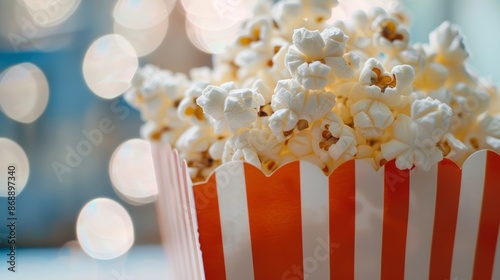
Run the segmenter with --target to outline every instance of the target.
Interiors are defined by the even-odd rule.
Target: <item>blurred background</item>
[[[226,22],[221,19],[212,25],[206,23],[241,2],[236,0],[157,0],[153,1],[127,0],[0,0],[0,104],[4,113],[0,113],[0,138],[7,138],[18,144],[29,161],[29,177],[26,185],[17,198],[17,243],[23,247],[60,247],[76,239],[76,224],[79,213],[86,203],[98,197],[110,198],[124,207],[132,218],[136,244],[159,244],[160,237],[154,203],[150,203],[154,194],[154,186],[144,186],[151,192],[140,200],[125,197],[115,191],[123,182],[112,182],[108,170],[112,155],[116,148],[129,139],[138,138],[141,122],[138,112],[127,105],[119,95],[125,88],[117,81],[110,89],[94,87],[95,81],[105,78],[120,80],[129,77],[138,66],[150,63],[175,71],[187,73],[190,68],[211,65],[210,53],[223,52],[223,46],[232,39],[237,26],[236,21]],[[465,42],[471,54],[470,64],[482,75],[500,83],[500,72],[496,68],[499,62],[500,38],[494,31],[500,24],[500,0],[404,0],[404,4],[412,17],[411,33],[413,42],[428,42],[428,33],[446,19],[460,25],[466,38]],[[7,197],[0,197],[0,247],[6,246],[7,230],[3,225],[7,218]],[[119,40],[109,34],[120,34],[130,42],[126,47],[116,45]],[[10,142],[0,141],[6,150],[15,155],[20,153]],[[108,128],[99,137],[91,132],[103,126]],[[5,188],[6,175],[1,174],[0,189]],[[96,141],[89,146],[81,143],[90,140],[88,134]],[[71,153],[79,149],[84,153],[79,158]],[[111,78],[110,72],[114,69],[122,70]],[[0,154],[0,161],[4,160],[13,155]],[[144,179],[143,185],[152,183]]]

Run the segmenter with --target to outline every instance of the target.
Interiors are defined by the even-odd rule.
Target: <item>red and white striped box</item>
[[[470,156],[461,168],[449,160],[444,160],[427,172],[419,170],[398,170],[392,160],[377,171],[361,160],[354,160],[344,163],[327,178],[318,167],[303,161],[290,163],[280,168],[269,177],[250,164],[239,162],[227,163],[218,168],[206,183],[192,184],[186,171],[186,165],[179,160],[177,153],[164,145],[152,144],[159,189],[158,209],[165,248],[174,271],[173,279],[243,280],[248,279],[480,279],[500,279],[500,244],[499,240],[500,210],[500,156],[492,151],[480,151]]]

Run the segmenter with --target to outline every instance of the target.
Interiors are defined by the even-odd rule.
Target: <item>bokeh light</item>
[[[150,144],[148,141],[141,139],[131,139],[121,144],[114,152],[111,158],[109,166],[109,172],[113,187],[118,194],[126,201],[132,204],[143,204],[155,201],[158,191],[154,169]]]
[[[36,120],[44,111],[47,105],[49,96],[49,88],[47,80],[43,72],[36,66],[30,63],[23,63],[11,67],[4,71],[0,76],[0,107],[7,116],[17,121],[24,123],[30,123]]]
[[[7,138],[0,138],[0,182],[3,182],[0,186],[0,197],[8,197],[8,182],[14,182],[9,186],[14,186],[16,195],[19,195],[23,190],[27,183],[30,171],[28,159],[23,149],[18,144]],[[8,179],[8,177],[15,177],[14,181]],[[10,168],[8,167],[13,165],[14,169]],[[14,172],[9,174],[9,170]]]
[[[338,0],[339,5],[332,10],[332,16],[330,21],[337,20],[345,20],[350,19],[353,12],[357,10],[369,11],[372,7],[378,6],[387,9],[401,2],[398,0]]]
[[[115,20],[114,25],[114,32],[123,36],[132,44],[138,56],[144,56],[154,51],[163,41],[167,33],[168,27],[168,16],[172,8],[168,6],[166,2],[162,0],[119,0],[114,8],[113,15]]]
[[[194,45],[202,51],[214,54],[224,52],[226,46],[234,40],[241,24],[244,20],[249,19],[252,15],[252,10],[256,0],[245,1],[233,0],[182,0],[183,7],[186,12],[186,28],[189,38]]]
[[[114,26],[114,32],[122,36],[127,39],[134,48],[136,52],[139,57],[149,54],[158,48],[163,41],[166,36],[168,29],[168,17],[157,24],[146,29],[138,29],[130,28],[126,27],[115,21]]]
[[[138,67],[138,60],[137,55],[133,47],[127,39],[120,35],[114,34],[110,34],[99,38],[89,47],[85,56],[83,64],[83,72],[85,80],[90,89],[97,95],[103,98],[110,99],[117,97],[130,87],[130,83],[133,76]]]
[[[80,4],[81,0],[22,0],[26,7],[28,12],[36,24],[41,27],[51,27],[60,24],[68,19],[76,10]]]
[[[121,205],[114,201],[106,198],[97,198],[87,203],[81,210],[77,220],[76,228],[78,241],[82,249],[93,258],[105,260],[116,258],[126,253],[131,247],[134,241],[134,231],[132,221],[128,213]]]
[[[124,27],[131,29],[148,29],[158,24],[167,18],[170,11],[165,2],[161,0],[118,0],[113,11],[113,16],[115,21]]]
[[[227,45],[234,41],[238,33],[239,29],[239,25],[237,24],[224,29],[218,30],[208,30],[193,24],[190,20],[186,20],[186,31],[189,39],[194,46],[200,50],[206,53],[213,54],[220,54],[226,51]]]

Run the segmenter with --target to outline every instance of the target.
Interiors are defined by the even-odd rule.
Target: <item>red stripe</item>
[[[271,178],[266,177],[260,170],[249,164],[244,165],[247,190],[247,198],[249,214],[252,249],[255,279],[295,279],[303,279],[302,227],[301,218],[300,175],[300,167],[299,162],[295,162],[278,169]]]
[[[462,170],[454,163],[449,159],[445,159],[438,164],[438,176],[435,211],[432,245],[430,263],[429,279],[450,279],[454,242],[458,211]]]
[[[483,199],[479,227],[473,275],[473,279],[491,279],[493,271],[493,267],[499,226],[500,222],[500,156],[491,151],[487,151],[487,158],[485,175]]]
[[[216,183],[216,177],[214,172],[206,183],[198,185],[193,188],[196,207],[199,231],[199,236],[200,246],[202,253],[206,279],[209,280],[222,280],[226,279],[221,228]]]
[[[383,227],[382,248],[381,279],[404,279],[405,254],[409,203],[409,170],[399,170],[395,165],[395,160],[385,163],[384,186],[384,206]]]
[[[355,228],[355,161],[353,160],[343,164],[334,171],[329,178],[329,194],[330,216],[330,279],[354,279],[354,260]]]

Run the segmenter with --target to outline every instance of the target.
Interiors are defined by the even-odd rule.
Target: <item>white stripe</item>
[[[356,160],[355,169],[356,194],[355,241],[355,279],[379,279],[381,274],[382,233],[383,229],[384,195],[384,166],[375,172],[373,167],[367,163],[361,160]]]
[[[198,262],[198,250],[195,233],[198,231],[193,227],[191,210],[195,211],[194,204],[190,204],[195,201],[189,197],[192,196],[192,184],[187,173],[187,169],[182,170],[186,163],[185,161],[179,162],[178,153],[175,153],[175,158],[177,162],[178,181],[179,181],[178,187],[180,192],[181,200],[179,206],[182,214],[183,214],[182,218],[185,224],[185,237],[187,241],[187,248],[184,248],[188,258],[187,268],[190,279],[196,280],[200,279],[201,280],[199,270],[200,270],[200,266]],[[190,194],[188,190],[191,190]]]
[[[158,191],[158,200],[160,211],[160,223],[162,238],[162,242],[168,252],[171,252],[169,259],[171,271],[170,272],[173,279],[182,279],[183,275],[183,271],[178,267],[181,267],[181,260],[182,256],[178,255],[181,251],[179,247],[180,243],[175,229],[177,225],[175,213],[173,210],[172,196],[168,194],[172,192],[173,181],[172,178],[172,171],[169,167],[169,161],[172,156],[172,152],[169,146],[153,143],[153,156],[155,171],[159,176],[156,176],[159,190]]]
[[[187,198],[187,203],[186,207],[188,212],[190,216],[189,220],[190,224],[190,237],[194,245],[193,253],[194,257],[193,264],[194,267],[192,268],[196,276],[195,280],[201,280],[205,279],[204,269],[201,248],[200,250],[199,237],[198,226],[196,212],[196,206],[194,196],[193,184],[189,175],[187,171],[187,166],[186,162],[183,162],[184,170],[183,175],[187,184],[186,186]]]
[[[177,269],[180,277],[189,277],[188,264],[187,244],[185,237],[185,226],[182,215],[182,211],[180,205],[180,197],[177,170],[178,161],[175,158],[175,151],[170,150],[169,156],[167,158],[167,167],[170,171],[169,176],[169,180],[166,193],[168,201],[166,202],[171,206],[171,210],[174,222],[174,224],[169,226],[171,228],[171,235],[177,239],[177,244],[174,256],[179,259],[179,268]]]
[[[303,263],[304,269],[304,279],[329,279],[330,272],[329,227],[329,184],[328,179],[320,169],[311,163],[304,161],[300,161],[301,204],[302,226]]]
[[[410,174],[410,187],[409,208],[406,247],[405,266],[405,279],[427,279],[429,275],[430,261],[434,220],[437,185],[437,165],[434,165],[431,170],[427,172],[420,170],[413,170]]]
[[[486,155],[486,151],[481,151],[471,156],[464,164],[462,170],[462,183],[460,193],[459,205],[453,255],[451,274],[451,278],[464,279],[471,279],[472,277],[478,231],[482,201],[485,177]]]
[[[217,191],[221,224],[223,246],[226,275],[226,280],[250,280],[254,279],[252,250],[251,243],[246,189],[243,162],[232,162],[224,165],[216,171],[216,175]]]
[[[500,225],[499,227],[499,233],[497,236],[497,241],[496,246],[495,257],[493,267],[492,279],[500,280]]]

